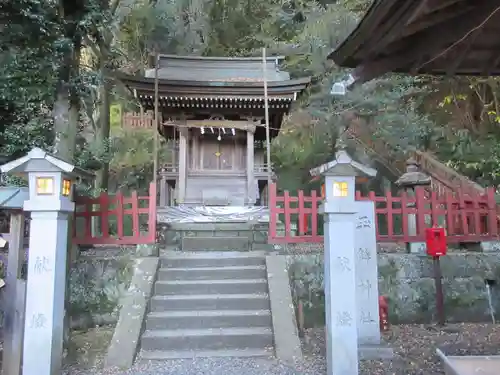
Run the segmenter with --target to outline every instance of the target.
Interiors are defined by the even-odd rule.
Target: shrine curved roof
[[[188,80],[178,80],[159,78],[159,94],[167,94],[170,96],[186,96],[209,95],[215,96],[220,95],[239,96],[244,97],[259,96],[263,96],[264,84],[262,80],[251,80],[247,78],[240,78],[236,77],[231,79],[223,80],[200,81]],[[290,95],[297,94],[304,90],[311,80],[308,76],[307,78],[282,80],[283,81],[267,81],[268,95]],[[122,83],[132,89],[142,92],[150,92],[154,93],[154,78],[119,74],[118,77]]]
[[[0,187],[0,210],[22,210],[24,202],[28,199],[29,195],[29,189],[26,187]]]
[[[158,78],[164,79],[184,81],[205,82],[215,81],[252,82],[263,82],[263,62],[261,57],[208,57],[190,56],[158,55]],[[279,64],[284,58],[280,56],[271,56],[266,59],[266,78],[268,82],[290,80],[290,76],[288,72],[280,70]],[[149,78],[155,78],[154,61],[150,61],[150,69],[146,70],[145,76]]]
[[[264,103],[263,63],[261,58],[251,57],[239,57],[233,58],[159,55],[158,62],[158,89],[160,106],[173,108],[209,108],[213,106],[217,108],[261,108]],[[310,77],[298,79],[290,79],[289,73],[279,69],[279,62],[284,58],[279,56],[266,58],[266,76],[270,108],[283,112],[288,112],[289,104],[297,99],[311,81]],[[135,76],[119,74],[117,78],[132,91],[135,97],[147,108],[153,106],[155,87],[155,69],[149,69],[144,76]]]
[[[328,58],[343,67],[357,68],[355,75],[367,80],[388,72],[398,72],[410,74],[500,75],[500,8],[500,3],[495,0],[374,0],[371,7],[356,28]]]

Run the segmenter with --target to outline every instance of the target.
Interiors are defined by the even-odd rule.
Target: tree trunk
[[[109,149],[110,127],[110,100],[112,84],[106,76],[106,68],[108,57],[106,50],[107,46],[100,46],[101,54],[99,63],[99,67],[103,80],[99,94],[100,100],[98,104],[99,108],[98,109],[99,113],[96,136],[96,141],[101,150],[105,150],[106,158],[97,174],[95,188],[101,191],[108,191],[109,175]]]
[[[101,90],[100,113],[100,122],[97,129],[96,140],[101,148],[105,149],[107,154],[109,153],[110,121],[110,88],[108,83],[104,83],[100,89]],[[102,191],[107,191],[109,179],[109,161],[107,160],[102,164],[102,168],[98,172],[96,178],[96,188]]]
[[[73,77],[77,77],[79,73],[79,64],[81,53],[81,44],[78,38],[75,38],[72,50],[67,52],[59,73],[59,82],[56,90],[56,99],[53,110],[55,139],[54,142],[54,151],[59,157],[72,163],[74,158],[79,121],[80,101],[77,90],[73,87],[69,83]]]
[[[67,71],[67,77],[65,81],[60,82],[60,87],[57,93],[57,100],[54,109],[55,115],[60,115],[60,120],[57,124],[57,117],[54,118],[54,126],[56,138],[55,145],[55,151],[58,156],[72,163],[74,162],[77,136],[79,126],[80,112],[80,99],[77,88],[72,86],[68,83],[73,77],[77,77],[80,71],[81,43],[81,37],[77,35],[73,35],[73,49],[66,58],[64,67]],[[76,258],[77,251],[72,242],[74,221],[71,215],[68,219],[67,250],[66,275],[65,310],[63,325],[63,336],[64,346],[66,353],[71,350],[71,341],[70,318],[69,313],[70,309],[70,271]]]
[[[70,102],[69,98],[70,96],[68,80],[70,74],[65,72],[70,70],[63,66],[61,75],[65,75],[67,78],[61,78],[61,79],[57,86],[56,93],[56,98],[53,109],[54,125],[54,153],[58,156],[72,163],[73,151],[70,142],[69,126],[70,108]]]

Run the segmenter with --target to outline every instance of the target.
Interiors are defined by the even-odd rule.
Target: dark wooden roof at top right
[[[367,80],[388,72],[397,72],[414,74],[485,75],[500,75],[500,0],[374,0],[373,4],[357,27],[339,47],[328,56],[339,65],[345,67],[356,68],[355,75],[363,80]]]

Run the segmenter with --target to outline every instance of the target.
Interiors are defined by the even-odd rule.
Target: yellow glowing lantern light
[[[36,194],[39,195],[50,195],[54,194],[54,179],[51,177],[37,177],[36,180]]]
[[[334,182],[333,187],[333,196],[336,197],[347,197],[348,195],[348,183],[346,182]]]
[[[62,195],[67,197],[70,195],[71,189],[71,181],[67,179],[65,179],[63,180],[62,189]]]

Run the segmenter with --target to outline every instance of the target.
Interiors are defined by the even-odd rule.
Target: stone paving
[[[72,375],[314,375],[320,375],[325,373],[324,365],[324,361],[307,361],[293,365],[287,365],[280,363],[274,359],[211,358],[201,358],[192,360],[173,360],[157,362],[149,362],[139,361],[131,370],[107,369],[85,369],[67,368],[64,375]]]

